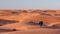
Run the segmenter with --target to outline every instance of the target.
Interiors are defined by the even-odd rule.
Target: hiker
[[[43,25],[43,21],[40,21],[39,24],[41,28]]]

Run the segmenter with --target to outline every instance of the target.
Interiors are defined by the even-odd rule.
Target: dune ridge
[[[24,34],[25,33],[26,34],[30,33],[30,34],[34,34],[34,32],[37,32],[35,34],[37,33],[40,34],[41,33],[42,34],[46,33],[45,34],[52,34],[53,31],[53,34],[59,34],[60,28],[60,18],[59,20],[60,16],[60,10],[0,10],[0,25],[2,22],[2,25],[0,27],[1,30],[0,31],[2,31],[0,34],[21,34],[21,33]],[[39,22],[42,21],[43,21],[43,27],[40,27]],[[7,32],[5,32],[6,30]],[[15,24],[15,22],[16,22],[16,23]],[[7,25],[7,23],[8,23],[8,24]],[[4,24],[5,24],[5,25],[4,26]],[[46,30],[47,30],[47,31],[46,32]],[[3,32],[4,30],[4,33]],[[10,32],[8,32],[8,31],[9,31]],[[32,30],[32,33],[31,32]],[[49,33],[47,33],[47,32],[48,32]]]

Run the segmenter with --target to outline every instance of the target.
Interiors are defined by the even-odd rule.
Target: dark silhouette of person
[[[43,25],[43,21],[40,21],[39,24],[41,28]]]

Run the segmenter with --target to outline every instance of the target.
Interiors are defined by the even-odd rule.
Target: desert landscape
[[[0,10],[0,34],[60,34],[60,10]]]

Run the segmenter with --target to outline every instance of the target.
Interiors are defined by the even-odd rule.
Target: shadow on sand
[[[31,21],[25,24],[28,24],[26,25],[36,26],[40,26],[40,28],[47,29],[60,29],[60,25],[59,27],[60,23],[57,27],[57,25],[50,26],[44,25],[42,21],[41,21],[38,23],[36,23]]]
[[[18,22],[20,21],[10,20],[0,19],[0,26],[7,24],[9,24]]]
[[[43,26],[39,28],[48,29],[60,29],[60,27],[58,26]]]
[[[19,30],[14,30],[4,29],[0,29],[0,33],[3,32],[10,32],[17,31]]]

